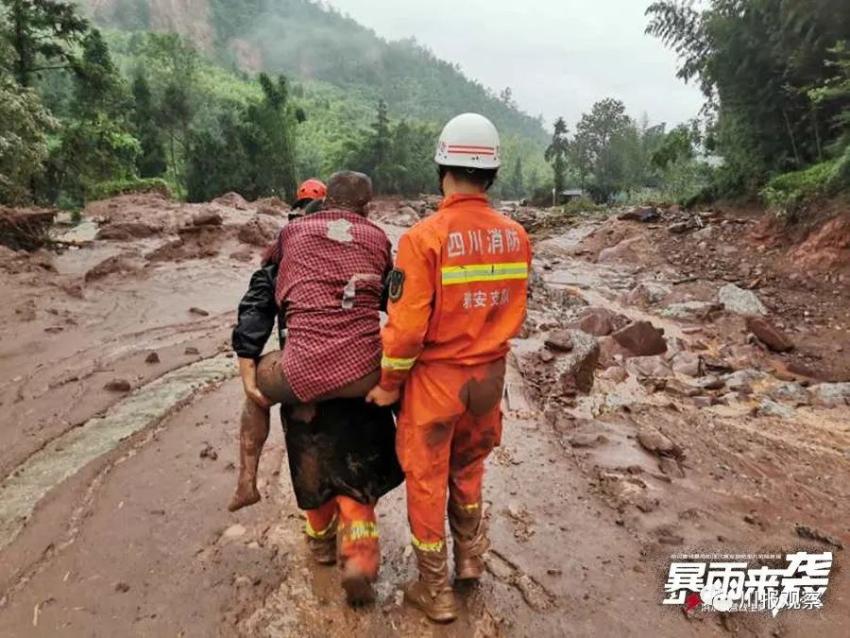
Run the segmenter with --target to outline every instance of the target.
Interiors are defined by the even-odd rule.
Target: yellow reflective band
[[[386,356],[382,356],[381,367],[387,369],[397,371],[406,371],[411,369],[414,365],[417,359],[416,357],[410,358],[395,358]]]
[[[354,541],[366,539],[375,539],[379,538],[377,523],[369,521],[356,521],[344,527],[342,531],[343,538],[348,541]]]
[[[472,503],[474,504],[464,505],[461,506],[464,510],[469,511],[474,511],[479,509],[481,504],[477,503]]]
[[[442,267],[442,286],[455,285],[476,282],[481,282],[511,280],[524,280],[528,278],[528,264],[524,262],[513,262],[509,263],[482,264]]]
[[[444,546],[444,541],[442,540],[430,543],[426,543],[418,540],[415,536],[411,535],[411,539],[413,546],[421,551],[432,552],[437,552],[442,550]]]
[[[314,530],[309,521],[309,518],[305,523],[305,532],[309,537],[320,540],[333,536],[336,532],[337,516],[335,515],[329,525],[324,529],[320,531]]]

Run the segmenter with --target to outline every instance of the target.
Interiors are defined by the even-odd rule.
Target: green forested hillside
[[[165,23],[180,31],[198,33],[198,21],[209,21],[209,37],[198,43],[229,68],[250,67],[273,74],[282,73],[295,80],[317,80],[345,90],[349,96],[372,105],[380,99],[385,100],[394,115],[441,122],[460,112],[472,110],[485,113],[506,133],[543,143],[546,137],[540,121],[523,113],[479,84],[466,78],[456,65],[440,60],[412,40],[388,42],[350,18],[308,0],[206,0],[178,3],[158,3],[147,0],[86,0],[86,4],[98,23],[127,30],[160,29]]]
[[[452,115],[472,109],[486,114],[500,126],[509,173],[496,186],[495,196],[520,197],[547,179],[542,152],[546,136],[539,121],[519,111],[509,97],[499,98],[411,41],[389,43],[350,19],[307,0],[252,1],[188,0],[173,2],[151,0],[0,0],[0,93],[7,117],[0,125],[0,202],[56,204],[73,208],[90,199],[129,189],[168,187],[178,195],[200,201],[233,189],[248,197],[275,195],[291,198],[298,180],[347,168],[370,172],[380,193],[414,194],[437,189],[432,156],[440,126]]]

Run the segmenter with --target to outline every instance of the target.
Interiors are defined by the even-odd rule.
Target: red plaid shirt
[[[282,356],[282,369],[297,397],[306,403],[340,388],[380,368],[381,350],[379,315],[385,276],[392,267],[390,242],[382,229],[356,213],[340,210],[328,210],[312,214],[289,224],[280,234],[277,250],[280,260],[275,299],[285,313],[287,337]]]

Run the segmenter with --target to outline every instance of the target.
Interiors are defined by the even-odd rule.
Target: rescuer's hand
[[[244,391],[247,397],[262,408],[267,409],[271,407],[272,403],[259,389],[256,382],[256,363],[253,359],[243,358],[239,358],[239,367]]]
[[[390,406],[398,402],[400,395],[400,389],[396,389],[390,391],[383,389],[380,385],[376,385],[368,394],[366,397],[366,401],[381,407],[385,407]]]

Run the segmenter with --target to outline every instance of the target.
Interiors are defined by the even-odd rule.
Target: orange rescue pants
[[[340,569],[344,567],[351,562],[372,580],[377,578],[380,561],[379,537],[374,506],[362,504],[355,500],[345,496],[337,496],[318,509],[305,511],[307,521],[305,530],[308,536],[320,539],[338,536],[337,548]]]
[[[501,359],[487,364],[472,366],[438,363],[417,363],[406,382],[397,427],[397,453],[406,478],[408,513],[414,546],[425,551],[440,551],[444,547],[447,494],[455,504],[467,510],[480,510],[482,503],[482,487],[485,459],[500,442],[502,429],[501,398],[504,384],[505,362]]]

